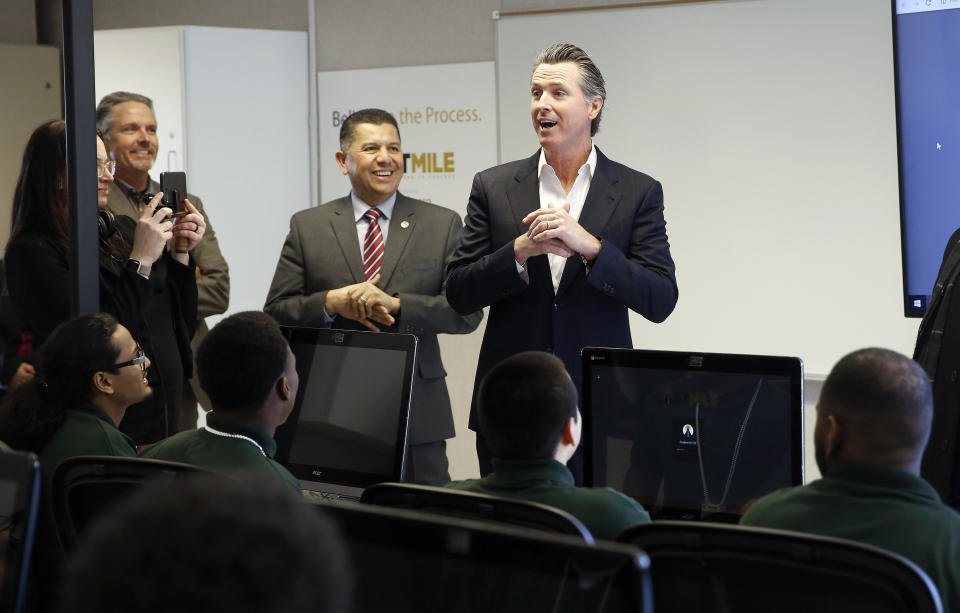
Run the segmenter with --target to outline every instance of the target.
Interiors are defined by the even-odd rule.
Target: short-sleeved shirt
[[[639,503],[627,496],[610,488],[595,488],[575,487],[573,473],[565,466],[554,459],[522,460],[506,460],[493,458],[494,472],[484,478],[450,482],[446,487],[504,497],[521,499],[544,504],[564,510],[580,520],[597,539],[613,539],[627,527],[650,521],[649,514]]]
[[[939,589],[945,611],[960,611],[960,514],[942,502],[936,490],[927,482],[914,474],[895,468],[847,464],[830,468],[822,478],[804,486],[778,490],[756,501],[741,518],[742,525],[783,529],[848,539],[880,547],[904,556],[924,570]]]
[[[141,453],[141,457],[186,463],[221,472],[252,474],[283,484],[299,492],[300,482],[283,466],[274,459],[277,448],[275,440],[261,429],[211,413],[206,418],[207,427],[178,433],[147,448]]]

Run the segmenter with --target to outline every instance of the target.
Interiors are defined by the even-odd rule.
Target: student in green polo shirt
[[[859,541],[890,550],[911,560],[926,572],[939,589],[945,611],[960,611],[960,514],[942,502],[936,490],[920,476],[921,458],[930,433],[933,403],[930,380],[919,364],[893,351],[871,348],[852,353],[838,361],[825,381],[819,399],[814,437],[816,460],[823,477],[804,486],[779,490],[755,501],[739,522],[744,525],[793,530]]]
[[[493,453],[494,472],[484,478],[450,482],[449,488],[533,501],[562,509],[581,520],[597,539],[612,539],[629,526],[650,521],[649,514],[634,500],[610,488],[575,487],[573,475],[566,465],[580,443],[582,420],[577,405],[578,393],[562,362],[554,355],[542,352],[525,352],[511,356],[490,370],[481,382],[478,394],[479,426]]]
[[[141,453],[142,457],[187,463],[218,471],[252,473],[281,483],[299,493],[300,483],[289,471],[273,459],[276,452],[276,443],[273,438],[276,428],[284,423],[292,410],[299,383],[294,357],[276,322],[263,312],[248,311],[234,314],[222,320],[205,337],[197,353],[198,379],[201,387],[209,396],[213,409],[206,417],[206,425],[198,429],[179,433],[148,447]]]
[[[61,461],[75,456],[92,455],[136,456],[133,441],[117,428],[129,406],[145,399],[151,394],[146,371],[150,363],[128,330],[109,314],[92,314],[78,317],[58,325],[43,345],[35,378],[11,391],[0,406],[0,438],[13,448],[38,453],[41,469],[41,519],[38,525],[35,565],[33,572],[39,611],[54,610],[62,556],[49,506],[50,491],[54,470]]]

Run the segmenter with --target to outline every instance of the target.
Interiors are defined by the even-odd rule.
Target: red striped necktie
[[[384,243],[383,236],[378,221],[379,217],[384,214],[377,208],[369,208],[363,215],[369,222],[368,228],[365,236],[363,248],[363,266],[365,278],[370,279],[377,275],[380,271],[384,248]]]

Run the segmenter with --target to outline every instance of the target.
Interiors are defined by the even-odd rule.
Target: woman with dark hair
[[[205,221],[192,205],[185,201],[186,215],[175,221],[169,208],[158,206],[163,195],[157,193],[138,221],[123,217],[114,218],[106,209],[108,188],[115,167],[98,136],[97,141],[100,308],[113,315],[138,339],[155,364],[149,378],[155,394],[144,403],[130,408],[123,429],[139,444],[150,443],[170,435],[176,423],[176,412],[183,384],[193,368],[190,343],[196,323],[197,296],[195,270],[188,254],[204,234]],[[9,295],[39,350],[53,329],[71,316],[70,242],[66,184],[65,123],[56,119],[37,127],[26,146],[14,197],[11,232],[4,259]],[[167,248],[177,240],[177,249]]]
[[[41,467],[41,515],[37,535],[34,596],[40,611],[54,611],[63,556],[55,535],[55,527],[49,504],[53,473],[58,464],[67,458],[84,455],[136,456],[136,451],[132,440],[117,428],[129,406],[148,397],[151,392],[145,373],[150,362],[128,330],[111,315],[102,313],[81,316],[59,325],[49,336],[41,353],[35,378],[10,391],[0,403],[0,439],[15,449],[37,453]]]

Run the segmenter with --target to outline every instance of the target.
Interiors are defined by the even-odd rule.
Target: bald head
[[[916,362],[898,353],[886,349],[868,348],[847,355],[836,364],[824,383],[818,407],[817,442],[818,461],[828,464],[844,461],[895,466],[911,470],[917,466],[929,436],[933,410],[932,390],[929,378]],[[833,417],[839,439],[832,444],[826,441]]]

